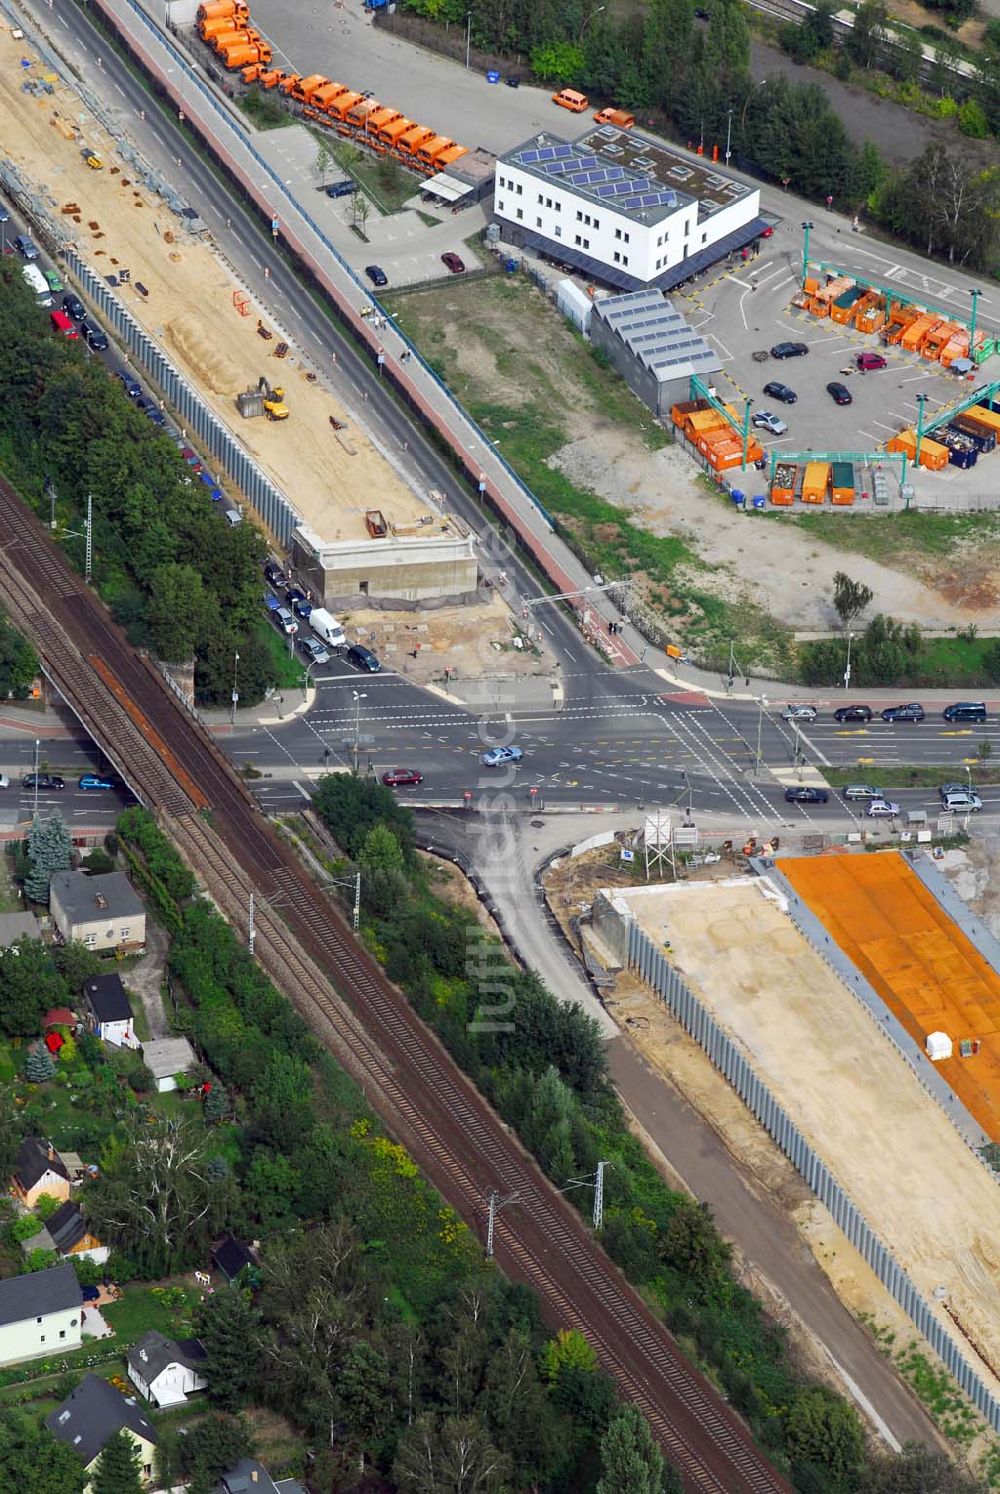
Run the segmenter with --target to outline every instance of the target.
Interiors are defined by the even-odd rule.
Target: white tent
[[[935,1062],[951,1058],[953,1050],[952,1040],[943,1031],[937,1031],[929,1034],[926,1041],[926,1051],[930,1059]]]

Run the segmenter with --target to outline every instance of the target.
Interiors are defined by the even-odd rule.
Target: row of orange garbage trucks
[[[318,74],[303,76],[272,67],[272,48],[250,24],[249,9],[244,0],[205,0],[198,9],[197,26],[201,39],[211,46],[228,70],[240,70],[243,82],[279,92],[291,102],[300,105],[303,118],[329,127],[345,138],[351,138],[381,156],[389,156],[425,176],[441,171],[468,153],[467,148],[372,97]]]

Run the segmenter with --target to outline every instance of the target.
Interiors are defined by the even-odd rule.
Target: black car
[[[274,589],[280,591],[289,585],[288,579],[285,575],[279,563],[274,560],[268,560],[265,564],[263,569],[265,578]]]
[[[84,337],[89,348],[95,352],[102,352],[108,349],[109,341],[107,336],[102,329],[92,324],[85,319],[80,322],[80,333]]]
[[[907,703],[907,704],[884,709],[881,713],[882,720],[890,723],[899,721],[910,722],[919,722],[924,720],[925,714],[924,708],[918,703]]]
[[[783,342],[773,346],[770,350],[771,357],[779,360],[808,354],[808,345],[801,342]]]
[[[842,406],[853,404],[853,398],[847,387],[842,382],[834,381],[826,385],[827,392],[830,394],[836,404]]]
[[[771,398],[787,404],[793,404],[797,402],[797,394],[787,386],[777,381],[770,381],[763,387],[763,393]]]
[[[348,662],[360,669],[372,673],[379,672],[382,668],[381,663],[373,652],[363,645],[355,644],[348,648],[345,656]]]
[[[344,179],[326,187],[325,190],[327,196],[334,199],[352,195],[357,189],[357,184],[351,179]]]
[[[791,803],[801,803],[818,804],[828,802],[829,796],[828,791],[816,787],[800,785],[786,788],[784,794],[785,801]]]
[[[137,400],[142,397],[142,387],[138,380],[126,370],[118,370],[116,376],[121,383],[126,393],[130,399]]]
[[[873,710],[866,705],[857,704],[838,708],[834,714],[835,721],[839,723],[851,721],[870,722],[873,717]]]
[[[62,305],[63,310],[75,321],[82,322],[86,315],[86,309],[78,297],[68,292],[63,298]]]
[[[506,86],[513,88],[518,88],[520,85],[520,78],[516,75],[510,75],[504,79]]]
[[[22,788],[33,791],[36,787],[40,790],[55,790],[60,791],[65,789],[65,783],[62,776],[45,773],[29,773],[22,779]]]
[[[384,271],[377,265],[369,265],[364,268],[366,274],[376,287],[385,287],[388,283],[388,278]]]
[[[286,605],[293,609],[296,603],[306,600],[305,593],[302,589],[294,585],[290,585],[286,587],[284,594]]]

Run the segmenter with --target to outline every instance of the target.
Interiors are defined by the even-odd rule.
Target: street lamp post
[[[725,151],[725,164],[728,169],[730,163],[731,151],[731,136],[732,118],[734,110],[733,106],[730,106],[727,112],[727,131]]]
[[[760,696],[758,700],[758,714],[755,771],[759,776],[762,765],[762,731],[764,715],[768,702],[766,697]]]
[[[594,16],[603,12],[607,9],[606,4],[601,4],[589,12],[582,24],[578,36],[578,41],[582,39],[585,29]]]
[[[804,232],[804,239],[802,265],[802,280],[804,285],[807,274],[809,259],[809,239],[810,233],[814,226],[811,221],[804,221],[801,226]]]
[[[39,763],[40,739],[36,738],[34,745],[34,773],[33,784],[34,788],[33,797],[33,817],[37,817],[38,813],[38,797],[39,785],[38,781],[39,771]]]
[[[851,668],[851,648],[853,637],[853,633],[849,631],[847,641],[847,655],[845,671],[843,676],[845,692],[850,686]]]
[[[233,686],[231,694],[231,701],[230,718],[231,726],[235,725],[235,714],[239,699],[238,686],[238,666],[240,659],[239,651],[234,651],[234,665]]]
[[[919,468],[921,448],[924,431],[925,406],[928,397],[926,393],[917,393],[916,398],[918,406],[918,414],[914,460],[914,469]]]
[[[367,697],[365,692],[352,691],[354,703],[354,728],[352,762],[354,776],[358,776],[359,766],[360,728],[360,701]]]
[[[466,15],[467,26],[466,33],[466,55],[465,64],[467,71],[470,67],[471,39],[471,29],[472,13],[470,10]]]
[[[744,104],[741,116],[741,123],[740,127],[742,132],[745,126],[747,111],[750,103],[756,92],[766,84],[769,79],[765,79],[759,80],[749,92]]]
[[[973,289],[969,292],[972,299],[972,310],[969,334],[969,357],[975,362],[975,336],[979,297],[983,292],[979,289]]]
[[[742,429],[742,468],[745,469],[747,464],[749,439],[751,406],[754,398],[747,396],[745,400],[745,408]]]

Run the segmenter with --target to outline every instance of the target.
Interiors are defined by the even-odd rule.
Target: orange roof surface
[[[779,869],[922,1048],[929,1033],[943,1030],[953,1041],[953,1058],[934,1064],[969,1111],[993,1140],[1000,1141],[1000,978],[896,851],[811,858],[782,858]],[[959,1043],[966,1039],[980,1041],[979,1052],[964,1059],[959,1054]]]

